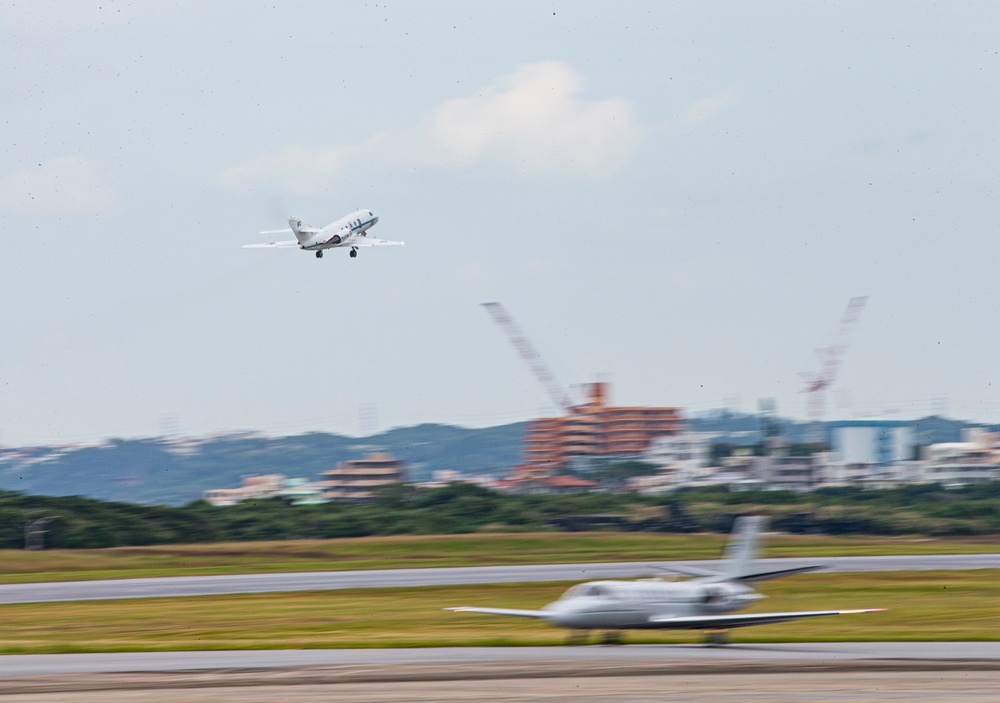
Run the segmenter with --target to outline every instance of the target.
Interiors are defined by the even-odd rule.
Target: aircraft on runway
[[[570,634],[570,643],[586,642],[589,630],[605,630],[604,643],[620,643],[622,629],[692,629],[705,631],[704,643],[715,645],[729,644],[730,629],[816,617],[873,612],[885,609],[870,609],[729,614],[747,607],[764,597],[746,584],[825,568],[821,565],[779,569],[754,569],[758,538],[768,522],[764,515],[738,518],[725,555],[727,561],[721,573],[675,565],[666,570],[697,577],[686,581],[675,582],[652,579],[632,581],[594,581],[573,586],[556,601],[538,610],[525,610],[483,607],[453,607],[446,610],[542,619],[559,626],[583,632]]]
[[[403,242],[377,239],[368,237],[367,232],[380,219],[369,210],[363,209],[352,212],[320,229],[303,223],[300,219],[293,217],[288,218],[289,229],[262,231],[261,235],[276,234],[294,234],[296,239],[283,241],[246,245],[242,248],[290,248],[295,247],[309,251],[314,251],[316,258],[322,258],[325,249],[350,247],[350,258],[355,258],[359,247],[395,245],[403,245]]]

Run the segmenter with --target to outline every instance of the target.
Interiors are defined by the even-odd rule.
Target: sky
[[[106,438],[258,430],[282,435],[321,430],[355,435],[433,421],[481,428],[554,412],[546,394],[480,304],[502,301],[564,386],[605,379],[614,404],[676,406],[691,414],[721,407],[754,412],[760,398],[775,398],[781,415],[805,417],[800,372],[814,371],[851,296],[870,296],[827,404],[827,417],[918,417],[936,412],[981,421],[1000,421],[998,186],[1000,182],[1000,5],[993,2],[380,2],[80,2],[0,2],[0,330],[0,445],[40,444]],[[320,227],[360,206],[381,217],[372,234],[407,246],[330,252],[321,260],[299,250],[242,250],[293,215]]]

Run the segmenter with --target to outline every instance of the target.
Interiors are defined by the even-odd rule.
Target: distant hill
[[[687,418],[688,427],[693,431],[717,433],[726,436],[732,435],[728,441],[732,441],[740,434],[746,435],[747,443],[759,442],[762,428],[760,415],[737,412],[725,409],[704,412]],[[962,431],[967,428],[981,428],[991,432],[1000,431],[1000,425],[990,425],[935,416],[931,416],[912,421],[914,442],[919,445],[961,441]],[[811,441],[813,422],[799,422],[786,418],[775,418],[783,436],[793,443],[799,443]],[[829,421],[821,432],[829,440]]]
[[[245,476],[276,473],[291,477],[318,478],[321,472],[335,467],[341,461],[360,458],[369,451],[384,450],[407,462],[412,481],[428,480],[434,470],[454,470],[467,475],[502,475],[521,461],[526,422],[479,429],[433,424],[394,429],[365,439],[321,433],[282,437],[264,437],[250,432],[203,438],[112,440],[89,445],[18,448],[0,448],[0,489],[50,496],[78,495],[102,500],[180,505],[199,499],[207,488],[237,487]],[[689,417],[690,430],[721,433],[730,442],[751,444],[761,441],[759,416],[720,410]],[[959,440],[964,427],[980,427],[996,432],[1000,427],[933,417],[914,422],[914,439],[919,445]],[[780,431],[792,442],[802,442],[809,425],[779,418]]]
[[[39,495],[73,495],[134,503],[183,504],[199,499],[207,488],[238,487],[243,476],[278,473],[291,477],[318,478],[322,471],[334,468],[339,461],[360,458],[370,451],[382,450],[408,462],[411,480],[427,480],[434,470],[455,470],[469,475],[502,474],[519,462],[526,422],[488,428],[472,429],[432,424],[394,429],[368,438],[356,438],[324,433],[272,438],[246,433],[204,438],[111,440],[91,446],[12,448],[0,449],[0,488]]]

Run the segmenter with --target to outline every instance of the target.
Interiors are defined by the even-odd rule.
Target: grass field
[[[16,605],[0,606],[3,629],[0,653],[104,652],[227,649],[446,646],[473,645],[550,645],[564,643],[565,631],[531,620],[445,612],[447,606],[472,605],[535,609],[557,598],[568,584],[534,583],[485,586],[456,586],[403,589],[363,589],[322,592]],[[735,630],[735,642],[963,640],[994,640],[1000,637],[1000,570],[973,571],[811,574],[765,583],[760,590],[770,597],[754,610],[800,610],[887,607],[889,612],[826,618]],[[630,642],[696,642],[698,633],[656,632],[629,632],[625,639]]]
[[[53,550],[37,552],[4,549],[0,554],[0,583],[13,583],[116,578],[392,568],[470,566],[544,563],[571,563],[629,561],[659,561],[718,558],[727,539],[726,535],[666,535],[642,533],[539,533],[377,537],[348,539],[226,543],[84,550]],[[902,554],[987,553],[1000,552],[1000,541],[856,536],[842,538],[776,535],[767,538],[765,556],[827,557]]]

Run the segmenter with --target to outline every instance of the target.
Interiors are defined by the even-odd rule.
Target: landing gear
[[[352,248],[350,252],[350,257],[352,258],[356,258],[358,254],[358,253],[356,248]]]
[[[607,631],[601,639],[601,643],[607,645],[619,645],[623,643],[623,633],[620,631]]]
[[[572,631],[567,635],[566,645],[571,646],[588,644],[589,636],[589,631]]]
[[[718,631],[708,631],[704,633],[702,642],[707,646],[724,646],[731,643],[731,638],[729,630],[720,630]]]
[[[315,252],[315,255],[317,259],[321,259],[323,256],[323,251],[321,250],[319,250]]]

